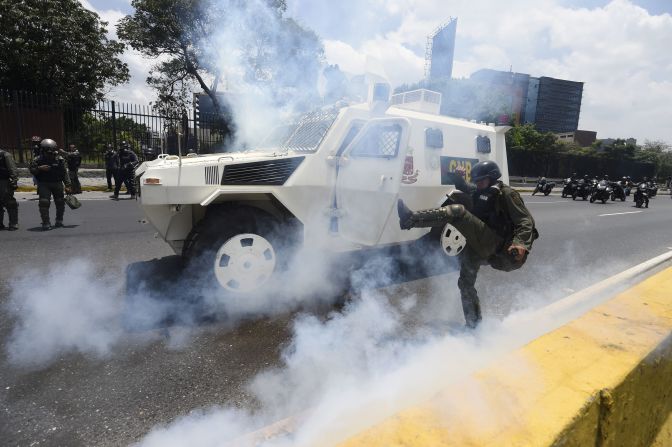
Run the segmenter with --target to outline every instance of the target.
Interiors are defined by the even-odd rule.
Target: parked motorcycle
[[[624,201],[626,200],[626,196],[625,191],[623,187],[620,182],[616,182],[611,185],[612,189],[611,197],[611,201],[615,201],[617,199],[621,199],[619,200]]]
[[[582,198],[582,200],[587,200],[591,194],[592,188],[590,182],[582,179],[577,182],[577,185],[572,194],[572,198],[574,201],[578,197]]]
[[[635,204],[637,208],[641,208],[644,205],[647,209],[649,204],[648,189],[648,185],[645,183],[640,183],[637,187],[634,194],[634,198]]]
[[[571,196],[572,196],[577,186],[577,181],[570,178],[568,178],[564,180],[564,185],[561,196],[564,198]]]
[[[604,205],[608,199],[609,200],[613,191],[611,185],[605,180],[601,180],[603,181],[598,182],[594,188],[591,194],[590,199],[590,203],[593,203],[598,200],[602,201]]]
[[[533,195],[534,195],[539,192],[543,193],[546,197],[550,194],[552,190],[555,186],[555,182],[548,182],[545,178],[541,178],[538,182],[532,194]]]

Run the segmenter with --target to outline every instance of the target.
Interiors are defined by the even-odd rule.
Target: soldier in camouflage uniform
[[[4,210],[7,210],[9,220],[8,229],[11,231],[18,229],[18,204],[14,196],[14,192],[18,186],[18,172],[13,158],[10,153],[0,149],[0,230],[5,229],[4,222]]]
[[[70,144],[67,152],[64,153],[64,157],[67,161],[70,180],[71,185],[72,189],[72,194],[82,194],[81,185],[78,175],[78,171],[81,165],[82,157],[75,144]]]
[[[419,227],[443,227],[449,222],[467,239],[466,247],[460,255],[460,276],[458,282],[466,324],[470,328],[475,328],[482,319],[480,304],[475,286],[478,270],[482,264],[490,264],[493,268],[509,272],[520,268],[525,262],[533,242],[538,236],[533,218],[517,192],[498,180],[502,175],[498,167],[493,161],[485,161],[476,164],[471,171],[475,186],[466,182],[462,170],[452,175],[456,188],[468,196],[459,203],[453,200],[441,208],[412,212],[399,199],[398,208],[401,229],[408,229]]]
[[[57,144],[54,140],[48,139],[44,139],[41,143],[42,154],[31,162],[30,167],[30,172],[37,178],[39,199],[39,209],[42,221],[42,230],[51,230],[49,211],[52,194],[56,208],[56,214],[55,227],[63,227],[63,219],[65,207],[64,192],[70,193],[71,184],[66,160],[62,157],[58,155],[58,149]]]

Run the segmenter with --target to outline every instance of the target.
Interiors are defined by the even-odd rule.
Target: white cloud
[[[672,40],[672,18],[671,14],[653,15],[629,0],[613,0],[603,7],[581,8],[562,6],[562,0],[511,0],[507,2],[491,2],[468,0],[343,0],[335,15],[328,14],[331,2],[324,0],[310,0],[311,11],[320,10],[332,19],[329,24],[317,23],[316,32],[332,36],[325,46],[328,61],[344,67],[361,67],[366,56],[379,57],[393,83],[414,82],[423,77],[425,38],[432,30],[449,16],[458,16],[454,77],[466,77],[479,68],[490,68],[528,73],[534,76],[548,76],[585,82],[580,127],[598,131],[601,137],[635,137],[642,142],[645,138],[672,141],[672,132],[667,124],[672,102],[672,57],[667,48]],[[361,39],[361,32],[349,34],[350,25],[341,27],[338,22],[348,19],[342,11],[349,11],[354,15],[360,10],[377,11],[380,17],[370,28],[369,38]],[[309,0],[294,0],[289,9],[310,26],[309,16],[303,17],[300,12]],[[363,26],[360,18],[353,18],[359,28]]]
[[[505,2],[465,0],[344,0],[336,3],[326,0],[289,0],[289,12],[324,38],[327,61],[340,64],[343,70],[356,74],[365,72],[367,56],[379,60],[394,84],[419,81],[424,74],[424,52],[427,35],[450,16],[458,17],[456,51],[453,76],[466,77],[479,68],[509,69],[537,76],[548,76],[585,82],[580,128],[598,131],[600,137],[629,137],[672,140],[672,131],[667,124],[672,98],[672,57],[667,47],[672,40],[672,18],[671,14],[653,15],[629,0],[613,0],[603,7],[581,8],[563,6],[564,0],[512,0]],[[149,67],[154,63],[129,50],[122,59],[130,65],[132,82],[111,92],[110,97],[128,102],[147,102],[155,97],[145,84]],[[97,11],[103,19],[110,22],[109,29],[114,33],[114,26],[124,14],[113,6],[109,9]],[[93,9],[87,0],[81,0],[84,5]]]

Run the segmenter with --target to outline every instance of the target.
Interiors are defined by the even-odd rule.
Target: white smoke
[[[121,307],[117,297],[121,286],[114,278],[107,276],[100,277],[90,262],[83,260],[73,260],[45,272],[36,270],[26,272],[10,284],[10,295],[7,307],[8,313],[17,320],[7,344],[8,360],[14,364],[31,367],[45,365],[57,359],[59,355],[71,352],[104,356],[108,354],[124,333],[118,321]]]
[[[476,332],[461,331],[461,321],[416,321],[415,314],[431,315],[436,306],[454,306],[459,300],[455,286],[455,273],[440,277],[442,288],[440,303],[417,296],[398,295],[400,286],[387,291],[367,291],[340,313],[333,313],[325,320],[309,315],[298,316],[294,322],[292,342],[282,351],[282,367],[263,372],[251,380],[248,388],[259,403],[257,411],[243,411],[233,408],[218,408],[195,412],[178,419],[169,425],[156,428],[139,444],[146,447],[161,446],[181,446],[193,443],[204,446],[248,445],[282,447],[295,446],[334,445],[409,406],[427,401],[448,385],[466,380],[470,374],[486,366],[500,356],[519,347],[574,318],[603,300],[605,296],[597,296],[562,314],[549,314],[542,308],[517,311],[500,321],[487,318]],[[474,388],[474,401],[448,403],[443,411],[479,411],[478,387]],[[573,283],[573,279],[561,279],[551,282],[537,283],[537,287],[524,293],[529,300],[543,294],[543,290]],[[508,365],[517,374],[524,374],[533,380],[534,375],[525,364]],[[267,432],[259,428],[277,421],[282,421]],[[437,297],[437,288],[429,296]]]

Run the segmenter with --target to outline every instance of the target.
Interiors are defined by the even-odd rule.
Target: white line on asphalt
[[[633,211],[629,212],[614,213],[606,214],[602,214],[597,217],[610,216],[621,215],[630,214],[634,214],[641,213],[644,211]]]
[[[555,203],[569,203],[569,202],[564,200],[562,201],[556,201],[538,202],[531,202],[529,201],[525,203],[527,204],[538,204]]]

